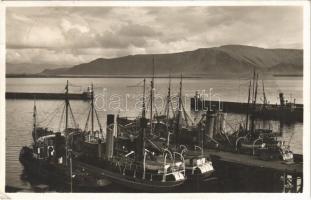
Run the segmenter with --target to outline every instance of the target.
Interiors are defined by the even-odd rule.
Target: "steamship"
[[[286,99],[284,93],[280,92],[278,97],[279,99],[279,104],[273,104],[269,103],[265,90],[264,83],[262,80],[262,102],[257,102],[253,107],[252,111],[255,117],[259,119],[272,120],[277,120],[287,122],[287,123],[292,122],[303,122],[303,104],[296,103],[296,99]],[[249,111],[249,103],[240,102],[218,101],[214,101],[210,99],[208,101],[204,96],[199,94],[199,91],[196,91],[195,95],[190,100],[190,106],[192,111],[208,111],[210,107],[218,107],[218,109],[228,113],[236,113],[247,114]]]
[[[102,130],[94,104],[94,93],[92,88],[92,93],[90,111],[91,123],[92,131],[82,133],[84,140],[74,140],[78,142],[74,145],[73,150],[75,157],[74,161],[77,165],[82,166],[90,170],[95,174],[99,174],[106,178],[112,182],[137,190],[151,192],[165,192],[174,189],[184,183],[186,179],[185,174],[185,170],[183,162],[171,156],[169,151],[159,154],[148,149],[146,142],[146,136],[147,120],[145,117],[145,106],[143,106],[142,116],[138,118],[140,125],[135,138],[130,139],[121,135],[118,131],[119,130],[117,122],[114,115],[107,115],[107,119],[106,138],[103,137]],[[94,113],[97,120],[100,131],[94,131]]]
[[[161,144],[163,146],[170,149],[174,152],[180,152],[175,155],[179,155],[185,163],[186,173],[188,180],[193,181],[207,181],[212,180],[216,177],[212,177],[214,170],[211,160],[207,152],[204,152],[204,133],[203,128],[197,124],[196,125],[186,111],[182,99],[182,75],[181,77],[178,98],[179,102],[176,111],[173,108],[171,100],[170,79],[169,81],[168,94],[166,100],[165,115],[156,117],[156,128],[160,133],[161,136],[164,136],[163,140],[166,142]],[[158,140],[154,139],[154,143],[161,145],[160,141],[158,137]],[[168,130],[168,134],[162,129]],[[171,119],[170,114],[171,112],[173,116]]]
[[[246,117],[245,123],[241,123],[238,129],[231,134],[229,134],[224,130],[225,116],[223,111],[210,106],[204,115],[204,120],[201,121],[206,124],[207,135],[209,140],[207,147],[217,148],[223,150],[250,154],[258,157],[263,160],[282,160],[292,162],[293,160],[293,153],[290,149],[289,144],[285,144],[285,141],[280,140],[281,132],[274,132],[269,128],[262,128],[260,129],[256,128],[256,122],[258,111],[256,108],[257,93],[258,85],[258,75],[254,70],[254,74],[248,89],[248,99]]]
[[[66,191],[80,188],[97,188],[103,186],[107,183],[102,177],[96,176],[85,168],[73,164],[73,158],[71,146],[69,140],[76,135],[80,135],[82,131],[81,129],[77,128],[76,123],[74,128],[69,127],[69,110],[72,118],[74,118],[68,98],[66,98],[62,116],[65,114],[65,128],[63,132],[49,130],[48,127],[43,127],[39,125],[37,118],[37,112],[36,103],[34,103],[33,122],[33,126],[32,135],[33,141],[32,145],[22,147],[20,152],[19,159],[26,172],[33,177],[36,177],[48,184],[53,184],[64,187],[62,189]],[[66,95],[68,97],[68,91],[69,85],[67,80],[65,97]]]

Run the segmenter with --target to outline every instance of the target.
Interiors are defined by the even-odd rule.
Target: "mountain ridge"
[[[47,69],[42,71],[40,74],[45,75],[118,75],[122,74],[135,75],[149,75],[152,73],[153,59],[154,59],[155,70],[156,74],[161,75],[167,74],[170,72],[174,75],[182,73],[185,75],[200,74],[225,75],[248,74],[254,69],[270,74],[275,73],[281,74],[288,73],[298,74],[303,72],[303,50],[295,49],[268,49],[257,47],[241,45],[225,45],[220,47],[202,48],[190,51],[162,54],[143,54],[131,55],[114,58],[99,58],[87,63],[82,63],[69,68]]]

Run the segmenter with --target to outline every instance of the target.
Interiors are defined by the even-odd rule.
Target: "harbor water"
[[[142,78],[68,78],[70,85],[69,92],[76,93],[80,93],[86,91],[88,86],[93,83],[96,96],[96,107],[100,121],[105,128],[106,115],[110,113],[122,116],[133,117],[137,116],[141,112]],[[21,147],[32,144],[33,106],[34,100],[6,100],[6,178],[6,186],[32,191],[32,184],[28,179],[24,177],[23,168],[18,159]],[[196,113],[190,112],[190,99],[197,91],[211,96],[212,100],[243,102],[247,102],[248,80],[242,79],[199,79],[183,78],[183,101],[194,122],[200,120],[202,113]],[[64,91],[67,78],[6,78],[6,92],[32,92],[59,93]],[[278,95],[282,91],[287,100],[298,103],[303,103],[303,80],[299,77],[278,77],[277,79],[265,80],[264,84],[267,98],[271,104],[279,103]],[[60,122],[64,102],[59,100],[36,100],[39,125],[47,126],[54,130],[62,130],[64,126],[64,122]],[[277,121],[270,121],[266,122],[257,122],[258,127],[270,127],[275,131],[282,130],[282,136],[285,141],[289,143],[294,153],[302,154],[303,128],[303,123],[298,123],[284,124]],[[89,107],[89,103],[85,101],[75,100],[71,102],[71,106],[75,120],[80,128],[84,129]],[[168,79],[163,78],[155,79],[156,108],[156,112],[161,113],[164,107],[164,101],[167,93],[168,83]],[[245,120],[245,116],[236,114],[227,114],[226,119],[226,130],[231,133],[238,128],[239,124]],[[131,192],[125,188],[111,184],[100,192]],[[172,79],[172,96],[177,95],[179,88],[179,79]],[[262,103],[262,90],[259,85],[258,94],[258,101]],[[145,84],[150,85],[150,79],[147,79]],[[94,129],[98,128],[96,123]],[[73,124],[72,119],[69,123]]]

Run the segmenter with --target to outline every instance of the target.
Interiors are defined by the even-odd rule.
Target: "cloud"
[[[6,60],[7,63],[18,64],[26,63],[39,64],[46,64],[50,65],[54,64],[58,66],[69,66],[81,63],[91,61],[86,59],[85,59],[83,55],[79,55],[75,54],[70,50],[52,50],[40,48],[29,48],[25,49],[8,49],[6,53],[7,53]]]
[[[106,32],[102,35],[98,35],[98,45],[105,48],[114,48],[118,49],[123,48],[127,48],[131,46],[143,47],[147,44],[146,38],[138,36],[130,36],[126,35],[124,36],[120,34],[111,32],[109,31],[110,32]]]
[[[69,31],[74,30],[78,31],[82,33],[86,33],[89,32],[90,29],[86,26],[81,25],[77,24],[72,24],[69,20],[65,19],[62,19],[61,27],[65,30],[64,31],[68,32]]]
[[[303,14],[302,7],[294,6],[215,6],[197,7],[190,7],[22,7],[12,7],[7,9],[6,24],[6,34],[7,62],[14,63],[29,63],[70,66],[84,62],[88,62],[99,57],[109,58],[144,53],[169,53],[230,44],[250,45],[268,48],[302,48]]]
[[[131,23],[122,27],[120,31],[119,30],[119,34],[126,36],[133,37],[149,37],[158,36],[162,34],[159,32],[157,32],[149,26],[137,24],[133,24]]]

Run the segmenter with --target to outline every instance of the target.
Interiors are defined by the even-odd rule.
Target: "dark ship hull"
[[[68,166],[53,163],[51,160],[39,159],[35,158],[32,154],[32,149],[26,146],[21,149],[19,160],[21,164],[22,164],[26,173],[32,177],[39,179],[45,183],[53,185],[62,186],[64,191],[69,191],[71,182],[70,177],[70,170]],[[77,175],[73,179],[73,187],[76,189],[88,189],[86,188],[98,189],[106,184],[106,182],[90,173],[90,171],[85,169],[78,166],[74,166],[74,174]]]
[[[157,180],[153,181],[151,177],[146,176],[145,180],[141,178],[141,174],[137,174],[136,178],[135,176],[126,175],[129,173],[124,174],[114,170],[109,163],[105,163],[103,168],[103,165],[99,166],[94,162],[75,160],[74,162],[78,165],[82,167],[85,167],[92,171],[93,173],[102,175],[105,179],[106,178],[112,182],[137,191],[152,192],[166,192],[174,190],[185,182],[185,179],[178,181],[168,181],[164,182]]]
[[[44,160],[36,159],[36,158],[32,156],[32,149],[28,147],[23,147],[21,150],[19,158],[20,163],[23,165],[24,169],[27,173],[31,175],[52,183],[60,184],[61,183],[65,185],[69,183],[69,179],[66,177],[68,176],[66,172],[65,173],[65,168],[59,165],[51,164],[48,160]]]
[[[206,173],[194,174],[190,174],[186,173],[188,174],[187,177],[187,181],[190,182],[202,182],[200,181],[206,182],[216,180],[217,178],[214,174],[215,171],[213,170],[214,171],[210,171]]]

